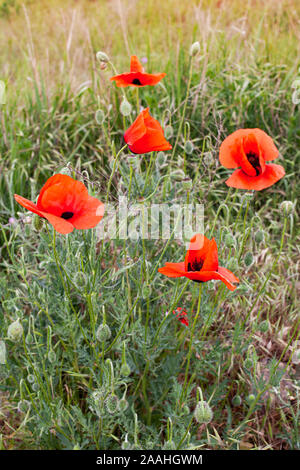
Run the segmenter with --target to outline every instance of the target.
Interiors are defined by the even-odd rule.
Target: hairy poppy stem
[[[113,167],[112,170],[108,183],[106,197],[106,203],[108,202],[109,192],[110,192],[110,188],[115,171],[118,160],[118,158],[121,154],[123,150],[127,147],[127,144],[123,146],[116,155],[114,161]]]
[[[186,395],[187,387],[187,383],[189,370],[192,351],[192,347],[194,335],[198,317],[200,313],[201,308],[202,288],[203,288],[201,284],[200,284],[199,288],[198,305],[196,314],[194,320],[191,332],[189,347],[187,362],[184,382],[180,399],[181,404],[183,402],[182,401]]]

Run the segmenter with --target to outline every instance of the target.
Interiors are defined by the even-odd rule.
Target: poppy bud
[[[171,125],[167,125],[164,130],[165,137],[167,140],[171,138],[172,138],[174,131],[173,132],[173,127]]]
[[[100,63],[106,63],[110,62],[110,60],[107,54],[101,51],[99,51],[96,53],[96,57],[97,59]]]
[[[270,325],[268,320],[266,320],[262,321],[259,325],[259,330],[262,332],[266,333],[269,329],[269,327]]]
[[[233,407],[234,406],[240,406],[242,402],[242,397],[241,399],[240,395],[235,395],[232,400]]]
[[[111,331],[108,325],[106,324],[101,324],[98,328],[96,332],[96,337],[99,342],[104,342],[108,340],[111,336]]]
[[[244,368],[249,370],[253,366],[253,362],[249,357],[245,359],[243,363]]]
[[[151,296],[152,290],[150,285],[145,284],[142,289],[142,297],[145,299],[149,298]]]
[[[43,225],[43,219],[39,216],[35,214],[34,215],[32,221],[33,228],[37,231],[40,231],[42,229]]]
[[[48,356],[47,356],[50,363],[54,363],[56,359],[56,354],[51,348],[49,352],[48,351]]]
[[[260,230],[256,232],[255,235],[255,241],[257,244],[261,243],[264,239],[264,232]]]
[[[195,56],[200,52],[200,43],[197,41],[193,43],[190,48],[190,56],[194,57]]]
[[[91,411],[97,415],[99,417],[101,417],[103,414],[103,404],[104,398],[103,391],[100,389],[93,391],[91,398],[92,398],[92,406],[90,407]]]
[[[27,379],[28,382],[32,384],[35,382],[35,378],[32,374],[28,374]]]
[[[107,411],[111,414],[115,414],[118,410],[119,405],[119,401],[117,396],[113,394],[112,394],[108,396],[109,397],[105,400],[105,404]]]
[[[247,252],[244,258],[244,262],[246,267],[250,267],[253,264],[254,260],[253,256],[251,252]]]
[[[294,212],[294,205],[292,201],[283,201],[280,205],[280,211],[284,211],[282,212],[286,215],[289,215]]]
[[[122,398],[119,402],[118,407],[120,412],[125,412],[128,407],[128,403],[126,399],[124,398]]]
[[[184,180],[186,177],[186,176],[183,170],[178,169],[176,170],[175,170],[170,174],[171,178],[176,179],[174,180],[180,181]]]
[[[17,408],[20,413],[26,413],[31,407],[31,403],[27,400],[20,400],[18,403],[18,404]]]
[[[193,143],[190,141],[186,141],[184,146],[184,150],[187,155],[192,154],[194,147]]]
[[[228,248],[236,246],[235,245],[235,238],[229,233],[227,233],[225,237],[224,242],[225,244]]]
[[[97,124],[102,125],[105,119],[105,115],[102,109],[98,109],[95,114],[95,117]]]
[[[164,152],[160,151],[159,153],[158,151],[157,157],[157,161],[156,159],[157,165],[157,166],[162,167],[166,162],[166,156]]]
[[[213,417],[213,412],[211,408],[207,402],[203,400],[200,400],[197,404],[195,409],[194,412],[194,416],[196,420],[199,424],[207,424],[211,422]]]
[[[76,451],[81,450],[80,446],[78,443],[74,445],[76,446],[72,447],[74,448],[72,449]]]
[[[4,342],[4,341],[1,340],[0,343],[0,364],[5,364],[6,362],[6,346]]]
[[[255,395],[253,394],[249,394],[247,398],[247,401],[250,405],[255,399]]]
[[[19,341],[22,337],[23,333],[23,329],[22,324],[21,324],[19,319],[16,320],[16,321],[9,325],[7,332],[7,335],[9,339],[15,342]]]
[[[193,183],[191,179],[187,178],[182,181],[182,188],[186,191],[188,191],[192,189],[193,185]]]
[[[131,445],[128,440],[128,434],[126,434],[125,439],[126,440],[122,442],[121,446],[122,450],[129,450],[131,449]]]
[[[163,450],[176,450],[176,445],[173,440],[168,440],[168,441],[164,443],[163,448]]]
[[[123,116],[129,116],[131,114],[132,108],[131,104],[129,103],[125,97],[124,98],[120,106],[120,111]]]
[[[211,152],[207,152],[204,156],[204,163],[208,166],[209,166],[213,163],[214,159],[212,154]]]

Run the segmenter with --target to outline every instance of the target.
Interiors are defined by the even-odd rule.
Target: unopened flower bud
[[[168,441],[164,443],[163,448],[163,450],[176,450],[176,445],[173,440],[168,440]]]
[[[235,245],[235,238],[229,233],[227,233],[225,237],[224,242],[225,244],[228,248],[236,246]]]
[[[251,404],[255,399],[255,395],[253,394],[249,394],[247,398],[248,403]]]
[[[127,363],[126,362],[121,365],[120,373],[121,375],[126,377],[130,375],[131,371],[131,370]]]
[[[108,63],[110,60],[108,56],[105,52],[101,51],[98,51],[96,54],[96,56],[97,60],[101,63]]]
[[[69,167],[70,166],[66,166],[62,168],[59,172],[61,174],[71,176],[72,172]]]
[[[214,160],[213,156],[211,152],[207,152],[204,156],[203,160],[204,160],[205,165],[209,166],[212,165],[212,164]]]
[[[56,354],[51,348],[49,352],[48,351],[48,356],[47,356],[50,363],[54,363],[56,360]]]
[[[253,264],[254,260],[253,256],[251,252],[247,252],[244,258],[244,262],[246,267],[250,267]]]
[[[42,229],[43,225],[43,218],[39,216],[36,214],[34,214],[32,221],[33,228],[37,231],[40,231]]]
[[[126,399],[122,398],[119,402],[118,405],[119,411],[122,412],[126,411],[126,410],[128,407],[128,403]]]
[[[111,336],[111,331],[108,325],[106,324],[101,324],[98,328],[96,332],[96,337],[99,342],[104,342],[108,340]]]
[[[164,130],[164,134],[166,139],[168,140],[168,139],[172,138],[174,131],[173,132],[173,127],[171,125],[167,125]]]
[[[147,284],[145,284],[144,286],[143,284],[142,293],[142,297],[145,299],[149,298],[151,296],[152,290],[151,286]]]
[[[194,57],[195,56],[200,52],[200,43],[197,41],[193,43],[190,48],[190,56]]]
[[[283,201],[280,205],[280,211],[282,211],[285,215],[289,215],[294,212],[294,205],[292,201]]]
[[[249,370],[253,366],[253,362],[250,358],[246,358],[243,363],[244,368]]]
[[[157,164],[159,167],[163,166],[166,162],[166,156],[164,152],[163,151],[159,151],[161,152],[158,152],[157,157],[157,161],[156,159]]]
[[[182,188],[186,191],[190,191],[193,187],[193,183],[191,179],[187,178],[182,181]]]
[[[199,424],[207,424],[211,422],[213,417],[213,412],[211,408],[207,402],[203,400],[200,400],[197,404],[195,409],[194,412],[194,416],[196,420]]]
[[[232,400],[233,407],[234,406],[240,406],[242,402],[242,397],[241,399],[240,395],[235,395]]]
[[[106,408],[109,413],[111,414],[115,414],[118,410],[119,405],[119,401],[117,396],[113,394],[110,394],[105,401]]]
[[[123,116],[129,116],[131,114],[132,108],[131,104],[127,101],[125,97],[124,98],[120,106],[120,111]]]
[[[131,449],[131,445],[128,440],[128,436],[126,433],[125,439],[122,443],[121,446],[122,450],[129,450]]]
[[[81,450],[80,446],[78,443],[74,445],[76,446],[73,447],[73,450],[77,450],[75,451]]]
[[[20,413],[25,413],[30,409],[31,405],[31,403],[27,400],[21,400],[18,402],[18,406],[17,408]]]
[[[105,115],[102,109],[98,109],[95,114],[95,117],[97,124],[102,125],[105,119]]]
[[[264,232],[262,230],[258,230],[255,234],[255,242],[258,244],[262,242],[263,242],[264,238]]]
[[[23,329],[22,324],[21,324],[19,319],[16,320],[16,321],[9,325],[7,332],[7,335],[9,339],[15,342],[19,341],[22,337],[23,333]]]
[[[192,154],[194,147],[193,143],[190,141],[186,141],[184,146],[184,150],[187,155]]]
[[[262,332],[266,333],[269,329],[269,327],[270,325],[268,320],[266,320],[262,321],[259,325],[259,330]]]

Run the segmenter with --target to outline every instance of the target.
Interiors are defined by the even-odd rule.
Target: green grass
[[[255,2],[231,2],[230,11],[224,2],[190,2],[186,9],[182,2],[149,2],[121,2],[121,14],[117,2],[87,2],[84,8],[69,2],[25,3],[26,10],[12,6],[0,19],[0,37],[5,39],[0,65],[7,88],[7,104],[1,107],[0,126],[0,241],[0,339],[6,343],[7,360],[0,367],[0,448],[66,449],[115,449],[124,448],[299,449],[299,367],[295,351],[299,350],[299,216],[297,208],[287,217],[279,205],[287,199],[296,203],[299,195],[299,106],[292,103],[293,84],[299,69],[299,42],[295,31],[300,17],[299,2],[266,3],[263,11]],[[130,53],[148,57],[147,70],[168,72],[159,86],[140,89],[140,100],[164,126],[173,126],[173,137],[169,139],[174,147],[182,116],[189,77],[189,47],[194,40],[200,40],[201,52],[194,60],[186,113],[173,160],[169,151],[164,164],[155,154],[155,163],[150,167],[150,154],[130,161],[128,150],[122,152],[109,193],[109,202],[116,202],[119,195],[130,195],[130,204],[192,203],[204,203],[204,234],[217,240],[220,264],[232,270],[242,282],[233,293],[218,282],[201,284],[166,278],[156,271],[166,261],[183,261],[186,247],[176,240],[108,240],[98,242],[95,230],[77,231],[67,236],[54,235],[50,224],[36,230],[32,216],[13,201],[14,192],[34,201],[46,179],[70,164],[74,178],[84,178],[90,192],[104,201],[115,155],[123,145],[123,131],[136,116],[135,93],[125,89],[134,111],[124,120],[119,110],[123,95],[109,80],[111,69],[101,70],[94,57],[98,49],[107,52],[118,71],[128,70]],[[245,192],[226,188],[225,182],[230,172],[219,166],[218,153],[221,142],[230,133],[240,127],[260,127],[271,135],[280,151],[278,162],[284,166],[287,176],[269,189],[247,196]],[[197,423],[192,414],[200,397],[199,387],[214,412],[208,425]],[[25,333],[18,343],[8,340],[6,329],[19,317]],[[190,324],[188,328],[166,313],[180,306],[188,313]],[[100,342],[98,327],[106,321],[112,336]],[[103,126],[96,123],[95,114],[99,108],[106,114]],[[194,152],[185,155],[185,140],[193,141]],[[183,174],[193,182],[188,192],[181,179]],[[225,243],[228,232],[234,237],[233,247]],[[257,242],[258,232],[264,232],[263,241]],[[254,262],[246,267],[250,252]]]

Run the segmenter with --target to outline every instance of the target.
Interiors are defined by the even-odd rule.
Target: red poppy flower
[[[197,234],[192,237],[189,248],[186,254],[185,261],[178,263],[173,263],[167,262],[164,267],[158,269],[159,272],[171,278],[185,277],[196,282],[206,282],[212,280],[220,280],[231,290],[235,290],[236,286],[232,283],[238,283],[239,279],[234,274],[224,267],[219,266],[218,261],[218,252],[216,243],[214,237],[211,241],[201,234]]]
[[[104,211],[104,204],[97,199],[89,195],[87,189],[83,183],[75,180],[68,175],[56,174],[48,179],[46,183],[41,190],[36,204],[16,194],[14,196],[16,201],[21,205],[32,212],[48,220],[55,230],[62,234],[66,234],[72,232],[74,228],[79,229],[87,229],[95,227],[103,217]]]
[[[177,319],[183,324],[187,326],[189,325],[189,321],[187,317],[187,313],[180,307],[177,308],[177,309],[173,311],[173,314],[176,315]]]
[[[137,118],[124,134],[124,139],[131,151],[137,154],[142,154],[154,151],[159,151],[170,150],[172,147],[170,143],[165,139],[162,127],[157,120],[152,117],[149,112],[149,108],[146,108],[141,112]]]
[[[130,86],[137,87],[141,87],[149,85],[152,86],[156,85],[166,74],[166,73],[149,74],[144,72],[144,70],[136,55],[132,56],[131,57],[130,72],[114,76],[110,78],[111,81],[115,81],[118,87],[125,87]]]
[[[266,162],[271,161],[277,158],[279,153],[270,136],[260,129],[239,129],[227,137],[221,145],[219,155],[220,163],[227,168],[235,168],[242,167],[234,172],[226,182],[228,186],[240,189],[255,190],[261,190],[273,185],[285,175],[285,170],[281,165],[271,164],[266,164]]]

